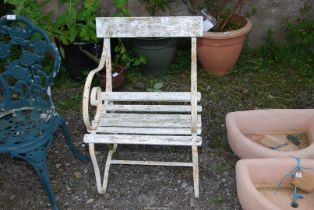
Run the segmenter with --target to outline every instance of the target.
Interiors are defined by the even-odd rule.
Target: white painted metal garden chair
[[[201,132],[201,116],[197,113],[201,112],[201,106],[197,106],[201,97],[199,92],[197,92],[197,67],[196,44],[196,37],[202,36],[202,17],[192,17],[186,16],[184,17],[102,17],[96,18],[97,37],[104,38],[103,50],[98,68],[90,72],[86,81],[83,98],[83,117],[88,133],[84,137],[84,142],[89,144],[89,150],[94,168],[96,179],[97,189],[99,193],[105,193],[108,182],[109,169],[111,164],[126,164],[149,165],[176,166],[193,167],[193,176],[195,197],[199,197],[199,175],[198,152],[197,147],[201,146],[202,140],[200,136]],[[132,37],[191,37],[191,92],[112,92],[112,68],[110,48],[110,38],[115,38],[117,37],[121,38]],[[112,155],[116,151],[118,144],[180,146],[192,146],[192,162],[171,162],[151,161],[117,160],[112,159]],[[103,183],[101,180],[100,172],[95,153],[95,144],[113,144],[113,149],[109,151],[105,167]],[[95,74],[106,66],[106,90],[102,93],[100,87],[91,87],[92,81]],[[90,123],[88,106],[91,106],[96,106],[97,110],[94,118]],[[154,102],[154,105],[147,105],[147,102]],[[131,105],[127,102],[136,102]]]

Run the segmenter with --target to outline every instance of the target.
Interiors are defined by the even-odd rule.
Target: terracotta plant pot
[[[198,57],[203,67],[209,74],[218,75],[224,75],[229,74],[231,70],[237,61],[242,50],[244,41],[247,34],[251,29],[252,27],[251,21],[249,19],[239,16],[235,16],[236,21],[245,26],[237,30],[225,32],[204,32],[203,37],[197,39],[197,47]]]
[[[293,199],[293,191],[294,189],[291,185],[292,178],[288,176],[284,179],[285,175],[289,174],[296,165],[296,160],[292,158],[290,159],[285,158],[279,159],[266,158],[268,159],[247,159],[238,161],[236,168],[236,177],[238,198],[243,210],[291,210],[295,209],[300,210],[309,210],[314,208],[314,192],[309,193],[305,193],[301,191],[297,191],[305,198],[297,200],[298,207],[296,208],[291,206]],[[314,160],[308,159],[301,159],[301,166],[305,168],[314,168]],[[313,175],[314,170],[303,170]],[[277,192],[276,189],[282,179],[283,181]]]
[[[227,114],[226,119],[226,124],[229,144],[234,152],[241,158],[261,158],[280,157],[284,158],[291,157],[314,158],[314,146],[313,142],[314,136],[314,109],[272,109],[268,110],[257,110],[233,112]]]
[[[119,65],[115,65],[117,66],[113,66],[112,73],[112,86],[113,90],[121,88],[122,85],[125,79],[124,71],[125,71],[124,67]],[[105,89],[106,87],[106,74],[104,70],[97,72],[96,74],[100,83],[102,88]]]

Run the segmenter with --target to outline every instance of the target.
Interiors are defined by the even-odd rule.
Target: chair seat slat
[[[162,102],[162,101],[169,102],[190,102],[191,100],[191,92],[112,92],[106,93],[108,92],[102,92],[102,100],[107,101],[133,101],[131,102],[139,101],[143,101]],[[199,91],[197,94],[197,101],[199,102],[201,98],[201,95]]]
[[[131,127],[107,127],[99,126],[95,132],[99,134],[128,134],[132,135],[134,134],[153,135],[192,135],[191,130],[190,128],[153,128]],[[201,135],[201,128],[197,128],[197,135]]]
[[[87,143],[113,144],[127,144],[150,145],[160,145],[187,146],[200,146],[202,142],[202,141],[201,137],[197,136],[193,137],[194,136],[166,136],[144,135],[116,135],[94,134],[86,134],[84,137],[84,142]]]
[[[162,128],[166,127],[171,128],[191,128],[191,114],[139,114],[111,113],[107,113],[103,115],[103,116],[100,122],[100,126],[117,127],[132,127],[157,128]],[[199,129],[201,126],[201,115],[198,115],[197,126]]]
[[[126,112],[163,112],[182,113],[190,113],[191,111],[191,106],[189,105],[118,105],[110,104],[106,106],[105,105],[103,111],[107,111]],[[201,112],[202,111],[202,107],[201,106],[197,106],[197,112]]]

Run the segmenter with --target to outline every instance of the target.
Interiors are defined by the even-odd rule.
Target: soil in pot
[[[176,49],[178,38],[155,38],[151,39],[138,38],[134,39],[130,39],[131,44],[132,46],[132,50],[135,56],[143,55],[146,59],[146,64],[143,64],[142,69],[143,72],[150,75],[157,76],[165,74],[170,68],[171,63],[174,57]]]
[[[123,66],[117,65],[115,66],[113,66],[112,73],[112,87],[114,91],[116,90],[120,90],[122,87],[123,83],[125,79],[125,75],[124,72],[125,70]],[[96,73],[101,86],[104,90],[106,87],[106,72],[103,70],[100,71]]]
[[[247,33],[251,30],[252,25],[250,20],[244,18],[240,16],[233,17],[235,23],[245,26],[237,30],[230,31],[224,32],[204,32],[203,37],[197,39],[197,45],[198,57],[201,63],[204,70],[211,74],[216,75],[224,75],[229,74],[231,70],[237,61],[242,50],[244,41]]]

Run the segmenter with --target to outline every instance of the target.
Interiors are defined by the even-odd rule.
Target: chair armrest
[[[83,95],[83,100],[82,104],[83,116],[84,123],[88,131],[92,131],[96,129],[100,120],[102,105],[101,88],[99,87],[93,87],[91,91],[91,84],[95,74],[102,69],[100,65],[97,69],[91,71],[88,75],[85,83]],[[96,106],[96,113],[92,122],[90,121],[89,112],[89,101],[91,106]]]

